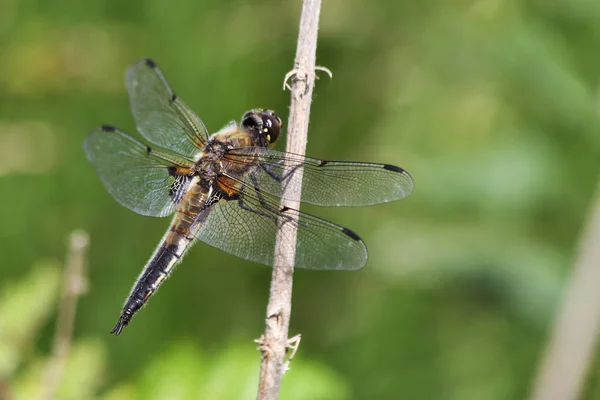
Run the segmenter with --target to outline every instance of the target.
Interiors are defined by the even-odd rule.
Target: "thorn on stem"
[[[333,79],[333,75],[331,71],[327,67],[321,66],[315,66],[315,70],[325,72],[329,77],[331,81]],[[319,76],[315,75],[315,79],[319,79]]]
[[[289,353],[288,360],[286,361],[290,362],[294,357],[299,347],[301,340],[301,334],[297,334],[287,340],[286,351],[286,353]]]
[[[261,351],[261,355],[262,359],[271,357],[273,353],[273,351],[270,345],[266,339],[264,334],[259,338],[254,340],[254,342],[258,344],[257,350]]]
[[[292,89],[291,85],[288,83],[291,78],[294,77],[294,80],[305,80],[305,78],[299,76],[301,71],[295,67],[285,75],[283,83],[283,90],[287,89],[291,91]],[[327,67],[321,66],[315,66],[314,71],[322,71],[326,73],[330,79],[334,78],[332,72]],[[315,77],[316,79],[320,79],[316,74]]]

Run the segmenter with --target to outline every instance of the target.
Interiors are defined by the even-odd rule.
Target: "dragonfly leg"
[[[260,163],[260,167],[272,178],[278,182],[282,182],[288,179],[300,166],[301,165],[297,165],[292,168],[285,174],[280,174],[276,171],[272,169],[272,166],[268,164]]]

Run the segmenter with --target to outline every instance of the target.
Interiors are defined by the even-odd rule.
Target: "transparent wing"
[[[152,143],[164,148],[169,149],[189,158],[193,157],[207,140],[208,133],[204,125],[191,109],[187,106],[175,95],[163,74],[154,62],[149,59],[143,59],[129,67],[126,74],[126,84],[130,99],[130,104],[137,128],[144,137]]]
[[[281,197],[283,189],[293,175],[303,168],[302,192],[300,197],[297,192],[291,191],[286,197],[300,198],[302,202],[323,206],[359,206],[376,204],[406,198],[413,191],[413,182],[411,176],[403,169],[392,165],[360,162],[326,161],[259,147],[232,149],[227,155],[224,165],[225,173],[250,185],[256,185],[264,192]],[[292,168],[287,174],[283,173],[285,160]],[[253,173],[247,174],[239,165],[247,165]]]
[[[291,209],[280,210],[278,200],[251,187],[242,186],[237,199],[227,200],[223,199],[204,211],[201,217],[201,226],[194,236],[210,245],[241,258],[271,266],[273,265],[275,242],[277,230],[277,218],[281,216],[291,222],[290,216],[298,216],[295,267],[300,268],[320,270],[353,270],[362,268],[367,260],[367,249],[360,237],[353,232],[338,225],[299,211]],[[284,240],[291,241],[287,236]]]
[[[84,149],[88,159],[91,163],[109,192],[118,203],[139,214],[150,216],[161,217],[169,215],[176,209],[180,196],[185,190],[189,179],[183,175],[178,175],[176,171],[181,170],[184,165],[185,161],[165,153],[158,152],[122,131],[110,126],[102,126],[90,133],[84,141]]]

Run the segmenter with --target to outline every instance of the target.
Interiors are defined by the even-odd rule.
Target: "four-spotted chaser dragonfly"
[[[367,260],[366,246],[358,235],[349,229],[291,208],[280,206],[280,198],[285,197],[320,206],[359,206],[387,202],[407,197],[413,189],[412,179],[406,171],[393,165],[358,162],[326,161],[283,152],[271,149],[280,135],[282,121],[273,111],[257,109],[245,112],[239,124],[232,122],[211,136],[197,115],[175,95],[162,72],[152,60],[144,59],[131,66],[126,73],[126,84],[137,129],[149,142],[164,149],[153,148],[113,126],[101,126],[88,135],[84,143],[86,155],[111,195],[122,205],[135,212],[146,216],[163,217],[175,213],[172,223],[137,280],[111,333],[119,335],[134,315],[157,290],[196,239],[241,258],[267,265],[273,265],[278,220],[295,224],[297,231],[295,267],[322,270],[353,270],[362,268]],[[301,190],[286,187],[293,174],[302,169],[303,173]]]

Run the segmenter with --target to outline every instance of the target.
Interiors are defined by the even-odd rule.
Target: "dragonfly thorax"
[[[198,171],[198,175],[203,179],[211,181],[215,180],[221,171],[221,160],[228,150],[228,145],[220,140],[212,139],[206,144],[204,149],[196,163],[196,170]]]

